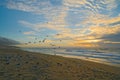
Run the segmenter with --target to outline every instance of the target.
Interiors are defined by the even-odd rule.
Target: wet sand
[[[24,51],[18,49],[10,48],[0,48],[0,80],[120,80],[120,67],[110,66],[103,64],[93,62],[77,59],[70,58],[66,58],[59,56],[43,54],[30,52]]]

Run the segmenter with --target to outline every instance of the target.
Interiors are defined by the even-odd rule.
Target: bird
[[[62,41],[61,39],[60,42]]]
[[[56,46],[54,44],[50,44],[52,46]]]
[[[41,42],[40,40],[39,43]]]
[[[60,46],[57,48],[62,48]]]
[[[24,44],[27,45],[27,43]]]
[[[32,43],[30,41],[27,43]]]
[[[56,34],[58,36],[62,34]]]
[[[19,30],[20,33],[23,31]]]
[[[46,41],[46,37],[45,40],[44,38],[42,42],[44,43]]]

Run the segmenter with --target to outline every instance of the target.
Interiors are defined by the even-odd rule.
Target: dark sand
[[[0,47],[0,80],[120,80],[120,67],[109,66],[107,65],[91,62],[78,59],[74,59],[61,57],[59,56],[49,55],[37,53],[28,52],[17,49],[11,48],[5,48],[1,49]]]

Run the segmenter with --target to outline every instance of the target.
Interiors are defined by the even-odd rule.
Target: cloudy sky
[[[120,47],[120,0],[0,0],[0,36],[7,37],[18,41],[22,43],[30,43],[27,45],[23,44],[22,46],[37,47],[41,47],[39,46],[46,47],[50,47],[54,45],[58,46],[71,47],[69,46],[76,47]]]

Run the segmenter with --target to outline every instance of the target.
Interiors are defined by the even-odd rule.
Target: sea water
[[[23,50],[26,50],[32,52],[39,52],[45,54],[56,55],[65,57],[74,58],[80,59],[87,60],[91,61],[105,64],[112,65],[120,67],[120,53],[119,49],[114,50],[110,49],[88,49],[74,48],[23,48]]]

